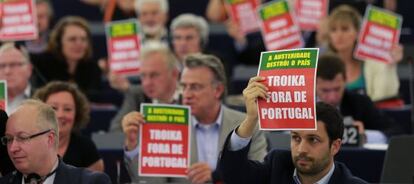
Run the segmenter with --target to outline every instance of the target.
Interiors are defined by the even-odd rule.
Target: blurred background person
[[[89,115],[90,109],[89,104],[84,94],[77,89],[74,85],[66,82],[56,81],[49,83],[45,86],[37,90],[33,97],[39,99],[49,105],[52,106],[56,113],[59,124],[59,142],[58,153],[65,163],[78,167],[84,167],[93,170],[104,172],[104,163],[102,159],[99,155],[95,144],[90,139],[80,135],[80,129],[89,123]]]
[[[144,42],[147,40],[158,40],[168,42],[168,34],[166,26],[168,19],[169,5],[167,0],[135,0],[135,9],[138,15],[138,19],[142,27],[143,34],[144,36],[141,41]]]
[[[37,18],[38,38],[35,40],[31,40],[23,42],[30,53],[41,53],[46,51],[48,43],[49,33],[49,27],[51,23],[53,15],[53,9],[49,1],[50,0],[35,0],[35,2]]]
[[[331,50],[338,55],[345,64],[346,70],[346,87],[348,90],[355,91],[361,94],[366,94],[375,102],[394,98],[398,98],[399,81],[396,64],[398,62],[402,59],[402,46],[394,44],[392,53],[391,53],[393,61],[388,64],[369,60],[363,61],[354,58],[353,53],[357,40],[361,24],[361,18],[358,12],[353,8],[347,5],[342,5],[334,9],[329,17],[328,23],[329,29],[329,46]]]
[[[74,83],[87,95],[90,100],[93,100],[93,96],[97,94],[101,84],[101,72],[97,64],[93,59],[92,50],[91,33],[87,21],[81,17],[73,16],[68,16],[61,19],[52,30],[48,44],[48,48],[46,52],[32,55],[32,62],[39,72],[47,82],[54,80],[66,81]]]
[[[192,14],[186,13],[187,14],[182,14],[173,19],[170,27],[170,31],[172,48],[176,57],[179,61],[180,66],[179,67],[181,72],[183,66],[183,62],[186,55],[192,54],[201,53],[206,46],[208,41],[209,31],[208,23],[203,17]]]
[[[99,172],[92,172],[83,168],[78,168],[68,165],[61,160],[58,155],[59,136],[58,123],[54,110],[48,105],[36,100],[29,99],[23,102],[14,113],[11,114],[7,121],[5,136],[1,138],[1,143],[7,146],[8,153],[17,171],[11,173],[0,179],[0,183],[20,184],[25,183],[35,184],[44,183],[86,183],[90,184],[95,183],[102,184],[111,183],[109,178],[106,174]]]
[[[0,46],[0,80],[5,80],[7,83],[7,95],[8,99],[7,108],[8,114],[11,114],[19,106],[21,102],[28,98],[32,95],[33,87],[31,83],[31,78],[33,66],[30,62],[29,54],[26,49],[22,46],[16,47],[14,43],[10,42],[11,43],[6,43]]]
[[[398,135],[403,133],[403,131],[399,124],[395,122],[377,109],[368,96],[351,91],[346,89],[346,70],[345,65],[337,55],[333,54],[327,54],[319,57],[317,69],[316,86],[316,95],[318,100],[326,103],[338,108],[344,117],[351,117],[353,125],[357,126],[361,135],[366,135],[367,143],[387,143],[389,138],[392,136]]]
[[[141,62],[140,75],[141,85],[130,85],[128,81],[126,82],[128,86],[125,91],[124,96],[125,94],[124,100],[120,109],[114,118],[111,120],[110,131],[122,131],[121,121],[124,116],[129,113],[135,111],[140,111],[140,103],[180,103],[180,94],[178,88],[179,71],[176,66],[176,61],[168,46],[165,44],[155,41],[153,41],[144,43],[140,54]]]

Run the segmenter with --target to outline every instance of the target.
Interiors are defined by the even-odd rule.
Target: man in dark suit
[[[14,170],[16,170],[15,169],[8,155],[6,146],[2,145],[0,145],[0,168],[0,176],[2,176],[6,175]],[[0,110],[0,137],[3,137],[5,134],[6,122],[8,118],[8,117],[5,111],[1,109]]]
[[[27,100],[20,105],[15,112],[11,114],[7,122],[5,136],[1,138],[1,143],[7,146],[8,153],[17,171],[10,173],[0,180],[0,183],[4,183],[21,184],[23,179],[25,183],[50,183],[61,184],[78,183],[87,184],[92,183],[100,184],[111,183],[109,177],[103,173],[94,172],[81,168],[76,168],[66,164],[59,158],[57,153],[58,147],[58,123],[53,109],[49,106],[37,100]]]
[[[223,172],[223,178],[226,183],[259,183],[263,184],[270,183],[294,183],[298,184],[302,183],[337,184],[352,184],[367,183],[353,176],[344,164],[334,161],[334,157],[338,152],[341,146],[342,138],[344,127],[342,118],[338,111],[333,107],[320,101],[316,106],[317,130],[291,130],[291,152],[272,151],[266,157],[263,163],[252,161],[247,159],[247,153],[250,147],[249,141],[257,124],[258,118],[256,99],[261,98],[266,99],[267,95],[267,87],[262,83],[266,78],[258,76],[250,79],[249,83],[243,93],[245,99],[247,113],[246,117],[239,127],[228,136],[222,155],[220,162],[220,166]]]

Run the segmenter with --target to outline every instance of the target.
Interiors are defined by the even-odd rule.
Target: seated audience
[[[15,111],[22,101],[31,97],[34,86],[31,83],[32,69],[33,69],[27,50],[22,46],[18,46],[16,47],[14,43],[6,43],[0,46],[0,80],[5,80],[7,83],[7,113],[9,114]]]
[[[403,49],[401,45],[394,45],[391,53],[392,57],[392,63],[387,64],[369,60],[363,61],[354,58],[353,54],[361,26],[361,17],[355,9],[347,5],[341,5],[334,9],[328,18],[329,34],[329,45],[331,50],[338,55],[345,64],[346,70],[346,89],[367,95],[375,102],[398,97],[399,84],[399,80],[397,72],[397,67],[396,63],[402,59],[403,55],[402,51]]]
[[[55,80],[66,81],[75,83],[90,99],[99,92],[101,81],[101,72],[96,62],[92,57],[92,50],[91,33],[87,21],[80,17],[72,16],[68,16],[63,18],[59,21],[51,32],[47,50],[45,53],[32,55],[32,62],[44,79],[46,83]]]
[[[176,61],[167,45],[156,41],[151,41],[143,45],[140,55],[141,60],[140,73],[141,85],[133,85],[124,89],[126,89],[124,100],[120,109],[114,118],[111,120],[110,131],[122,131],[121,121],[125,115],[134,111],[140,111],[140,103],[165,103],[170,104],[179,103],[180,99],[180,95],[178,89],[178,81],[179,73],[176,67]],[[130,85],[127,80],[125,85]]]
[[[36,100],[27,100],[21,104],[15,112],[11,114],[7,122],[5,136],[1,138],[1,143],[6,146],[10,157],[17,171],[11,173],[0,179],[0,183],[20,184],[25,183],[70,183],[93,184],[101,184],[112,183],[106,174],[98,172],[94,172],[81,168],[77,168],[67,164],[58,157],[59,134],[57,118],[53,109],[48,105]]]
[[[346,66],[337,55],[327,55],[321,56],[318,62],[316,84],[316,93],[318,100],[326,103],[338,108],[344,117],[349,116],[354,120],[354,125],[359,126],[359,131],[362,135],[366,132],[364,129],[370,130],[370,133],[367,134],[367,143],[386,143],[388,138],[394,135],[403,133],[402,128],[396,123],[379,111],[376,108],[368,96],[359,94],[345,89],[347,78],[346,73]],[[373,132],[372,130],[377,130],[377,133]]]
[[[89,104],[84,94],[79,91],[77,87],[72,84],[66,82],[54,81],[39,89],[34,93],[34,98],[37,98],[49,105],[55,110],[59,125],[59,145],[57,151],[58,154],[65,163],[78,167],[84,167],[93,170],[100,171],[104,171],[104,163],[98,152],[94,143],[88,138],[80,135],[80,129],[89,123],[89,113],[90,111]]]
[[[38,38],[34,40],[25,41],[24,43],[27,48],[29,52],[34,54],[39,53],[45,52],[47,48],[49,36],[49,26],[52,20],[53,14],[53,9],[49,1],[50,0],[35,0],[35,2],[37,18]]]
[[[140,125],[144,122],[143,115],[137,112],[125,116],[122,121],[123,130],[126,135],[125,158],[126,164],[133,182],[164,183],[178,182],[205,183],[211,182],[218,183],[222,181],[220,169],[217,166],[217,160],[227,134],[233,129],[238,126],[245,115],[243,113],[230,109],[222,104],[222,100],[226,94],[226,79],[223,65],[219,59],[211,55],[196,54],[186,57],[184,64],[184,69],[180,81],[183,92],[183,104],[190,106],[192,115],[191,152],[190,168],[188,169],[187,180],[168,178],[151,178],[139,176],[137,171],[139,150],[138,141],[138,132]],[[255,160],[262,160],[266,152],[266,142],[263,134],[256,131],[253,137],[253,146],[249,153],[249,158]]]

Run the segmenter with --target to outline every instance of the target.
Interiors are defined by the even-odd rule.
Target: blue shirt
[[[207,162],[211,169],[215,169],[217,164],[219,148],[218,147],[219,138],[220,132],[220,128],[222,120],[223,109],[224,108],[220,107],[220,111],[218,116],[214,123],[206,124],[200,123],[193,115],[192,120],[192,124],[194,127],[197,144],[198,156],[198,162]]]

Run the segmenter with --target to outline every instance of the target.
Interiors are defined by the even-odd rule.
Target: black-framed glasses
[[[5,136],[1,138],[1,141],[2,145],[6,145],[5,146],[12,143],[14,140],[20,143],[25,143],[29,141],[34,138],[47,133],[51,131],[51,129],[49,129],[44,131],[28,136],[19,136],[21,135],[13,136]]]

